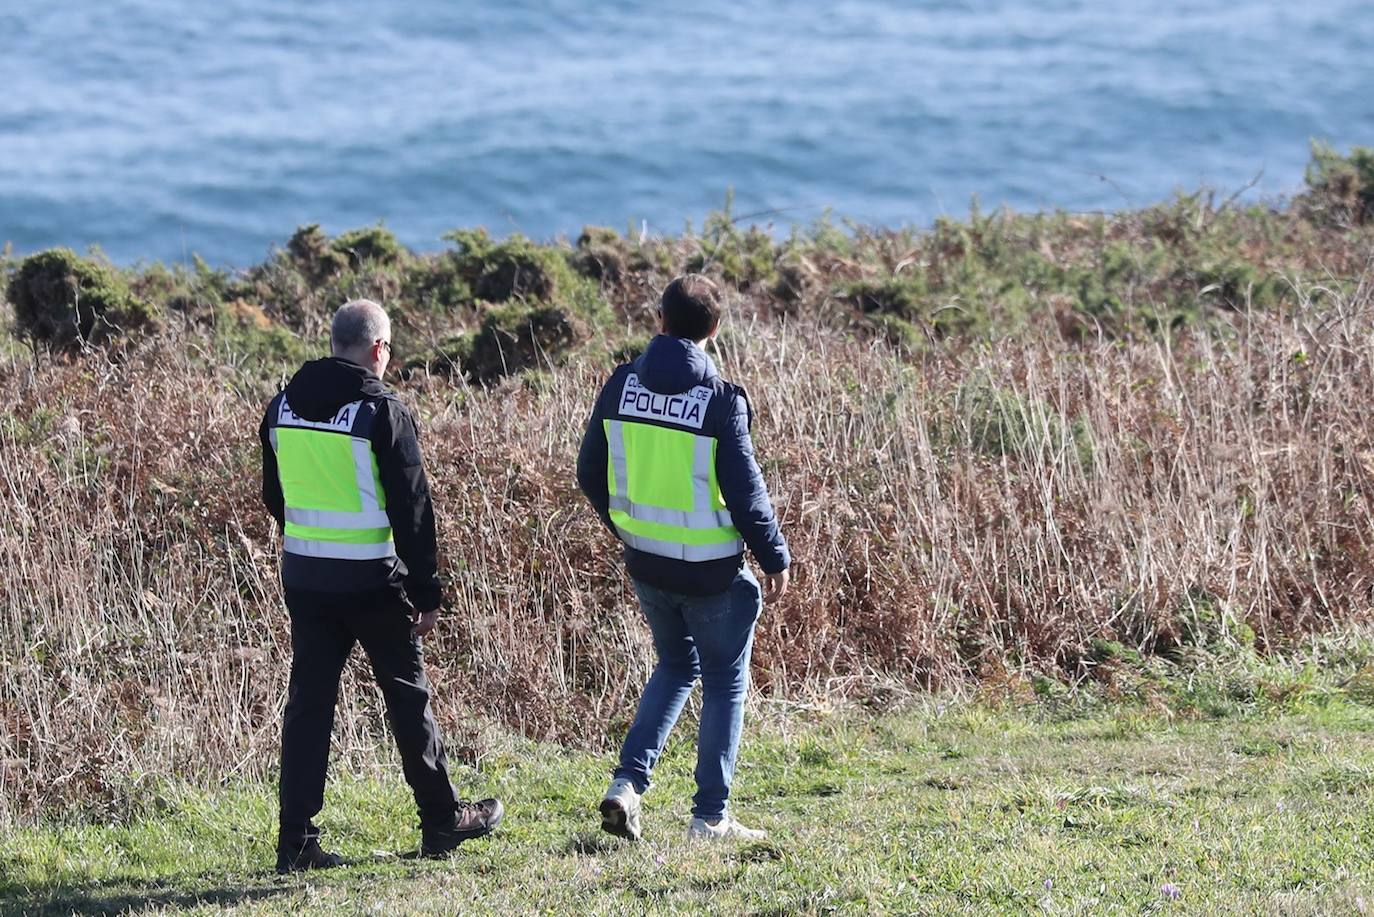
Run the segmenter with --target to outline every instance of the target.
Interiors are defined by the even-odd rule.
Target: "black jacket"
[[[259,432],[263,453],[262,499],[271,515],[284,527],[284,502],[275,455],[270,438],[271,421],[283,394],[295,414],[309,421],[328,421],[345,405],[361,399],[375,409],[370,434],[396,550],[397,558],[362,561],[307,557],[284,552],[281,577],[286,588],[325,592],[352,592],[388,587],[402,588],[412,605],[421,612],[437,609],[443,601],[437,573],[437,546],[434,515],[428,482],[422,465],[417,426],[408,409],[369,370],[334,356],[306,363],[269,405]]]
[[[755,456],[750,431],[753,414],[743,388],[723,380],[709,355],[691,341],[659,334],[636,361],[616,368],[597,400],[579,451],[577,470],[578,484],[604,523],[614,533],[610,518],[607,474],[608,446],[602,421],[621,417],[619,402],[631,372],[651,392],[669,395],[681,394],[701,385],[712,392],[699,433],[717,439],[716,472],[722,495],[736,528],[766,575],[778,573],[790,565],[790,556]],[[640,551],[625,545],[626,570],[634,578],[661,589],[686,595],[714,595],[728,590],[743,561],[743,554],[720,560],[688,562]]]

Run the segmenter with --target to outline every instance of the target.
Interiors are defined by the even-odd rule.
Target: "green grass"
[[[454,776],[464,792],[500,794],[507,803],[507,821],[493,837],[467,844],[445,863],[406,859],[417,843],[408,795],[398,776],[380,782],[335,778],[322,819],[330,844],[356,863],[349,868],[302,878],[271,875],[274,795],[270,785],[229,786],[210,793],[168,788],[121,824],[18,827],[0,836],[0,910],[42,913],[156,912],[186,908],[244,913],[532,913],[1023,913],[1326,913],[1355,912],[1374,894],[1374,710],[1336,695],[1317,703],[1196,721],[1119,707],[1064,721],[1041,706],[1002,709],[961,704],[880,715],[765,712],[748,731],[732,806],[741,819],[769,829],[768,842],[717,846],[686,842],[692,748],[684,739],[671,745],[647,802],[644,842],[632,846],[598,832],[595,810],[610,758],[510,740]]]

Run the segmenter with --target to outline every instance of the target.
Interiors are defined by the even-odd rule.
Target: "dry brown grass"
[[[726,373],[748,387],[757,412],[756,441],[797,562],[794,590],[763,618],[753,672],[760,691],[860,695],[883,683],[938,687],[1012,671],[1081,675],[1094,637],[1159,652],[1196,637],[1199,626],[1252,627],[1261,650],[1280,650],[1306,635],[1370,617],[1374,437],[1366,414],[1374,384],[1374,292],[1368,284],[1314,307],[1303,289],[1283,312],[1237,316],[1228,328],[1165,341],[1007,341],[910,357],[818,323],[759,320],[731,329],[717,355]],[[253,370],[207,356],[171,333],[112,361],[101,352],[61,363],[12,353],[0,366],[12,409],[0,429],[0,814],[21,817],[76,809],[115,812],[161,774],[208,781],[267,774],[274,765],[289,646],[276,570],[277,539],[258,503],[256,423],[275,379],[244,388]],[[537,737],[599,744],[609,723],[625,717],[650,664],[650,649],[610,541],[577,494],[571,469],[592,396],[609,369],[582,356],[551,372],[481,390],[440,378],[410,380],[404,392],[422,419],[426,460],[435,490],[452,612],[428,648],[439,713],[459,758],[470,752],[473,713]],[[384,729],[380,705],[359,664],[351,674],[335,732],[343,767],[375,766]]]

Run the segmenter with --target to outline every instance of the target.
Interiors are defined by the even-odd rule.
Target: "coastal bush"
[[[455,231],[446,236],[458,249],[441,255],[426,275],[412,274],[411,294],[419,293],[427,308],[450,308],[461,303],[478,319],[477,329],[444,336],[431,351],[410,361],[406,369],[412,373],[423,367],[442,374],[462,373],[472,383],[489,384],[505,376],[557,362],[607,328],[612,314],[596,283],[576,272],[562,249],[540,246],[518,234],[497,243],[484,229]]]
[[[1278,306],[1286,291],[1283,279],[1232,256],[1212,261],[1205,261],[1197,267],[1193,280],[1198,289],[1197,296],[1200,305],[1214,304],[1223,308],[1237,311],[1250,308],[1272,309]]]
[[[276,250],[270,258],[224,284],[221,301],[237,299],[260,304],[271,318],[299,333],[312,335],[325,326],[335,307],[352,298],[369,298],[393,308],[400,304],[407,268],[413,258],[387,229],[379,226],[350,230],[332,240],[316,223],[299,227],[282,249]]]
[[[824,277],[815,262],[810,259],[796,246],[787,248],[776,264],[777,278],[770,292],[772,296],[787,306],[795,307],[804,302],[819,298],[816,294],[824,286]]]
[[[402,246],[393,233],[380,225],[344,231],[330,245],[335,252],[348,256],[350,268],[358,269],[370,264],[392,266],[400,264],[410,257],[408,250]]]
[[[1344,157],[1328,144],[1314,141],[1311,151],[1311,160],[1306,171],[1307,193],[1300,199],[1310,217],[1316,220],[1344,225],[1362,225],[1374,220],[1374,148],[1355,146]]]
[[[116,268],[96,258],[82,258],[66,247],[42,251],[25,258],[11,277],[7,289],[7,297],[14,309],[18,330],[28,337],[62,347],[113,340],[129,331],[154,324],[157,311],[146,302],[134,296],[124,278]]]
[[[309,342],[285,327],[271,320],[261,308],[243,300],[233,300],[215,307],[211,336],[214,352],[225,365],[243,369],[243,373],[259,379],[276,379],[289,376],[306,360],[319,355]]]
[[[903,275],[888,277],[877,280],[856,281],[844,287],[843,294],[863,313],[895,316],[909,321],[921,317],[926,310],[926,304],[929,292],[923,275],[914,270]]]
[[[424,313],[446,313],[475,309],[479,303],[501,304],[514,300],[530,303],[547,303],[576,296],[578,291],[588,287],[589,282],[574,271],[566,252],[557,247],[541,245],[517,233],[497,242],[484,228],[455,230],[444,235],[444,239],[455,244],[455,248],[430,257],[419,259],[408,268],[400,295],[402,302]]]
[[[536,244],[522,235],[515,234],[500,242],[493,241],[485,229],[461,229],[445,234],[444,238],[455,243],[458,249],[452,263],[456,271],[468,284],[475,299],[491,303],[503,303],[513,299],[550,301],[559,290],[560,281],[568,280],[569,270],[561,253]]]
[[[348,253],[337,249],[328,236],[318,224],[308,224],[297,229],[287,242],[283,253],[297,270],[313,283],[319,283],[350,267]]]
[[[478,331],[472,336],[464,368],[470,380],[479,383],[489,383],[507,375],[531,368],[546,368],[589,339],[592,329],[571,310],[555,306],[529,306],[513,303],[491,310],[484,318]]]
[[[131,272],[128,281],[132,294],[141,301],[148,303],[161,312],[173,312],[190,319],[201,317],[222,301],[228,280],[224,273],[212,270],[203,260],[196,258],[190,268],[178,265],[169,268],[157,262],[143,269]]]
[[[612,284],[620,283],[631,272],[631,249],[615,230],[607,227],[589,225],[584,228],[578,239],[572,261],[573,268],[586,277]],[[646,266],[642,261],[635,266],[642,270]]]
[[[741,230],[733,214],[733,194],[729,194],[723,210],[710,213],[705,220],[702,232],[696,239],[698,251],[689,257],[684,264],[684,271],[713,274],[742,290],[765,288],[777,281],[775,266],[776,254],[772,237],[761,228],[753,225]]]
[[[446,251],[434,256],[419,258],[410,264],[403,274],[401,299],[409,308],[412,317],[443,316],[474,305],[475,299],[469,280],[459,268],[457,253]]]

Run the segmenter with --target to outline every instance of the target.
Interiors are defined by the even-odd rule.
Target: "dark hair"
[[[675,279],[664,289],[660,304],[660,311],[663,317],[665,333],[673,336],[698,341],[705,339],[716,329],[722,314],[721,301],[716,283],[701,274],[686,274]]]

